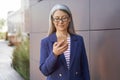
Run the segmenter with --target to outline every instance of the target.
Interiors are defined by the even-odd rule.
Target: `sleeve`
[[[83,37],[82,40],[82,57],[81,55],[82,63],[82,68],[83,72],[82,70],[83,76],[84,79],[82,80],[90,80],[90,77],[89,70],[87,57],[85,47]]]
[[[47,41],[43,39],[42,41],[41,39],[41,43],[40,46],[41,44],[40,49],[40,64],[39,68],[42,73],[46,76],[48,76],[55,70],[54,67],[57,60],[57,58],[54,54],[53,52],[48,52],[48,48]]]

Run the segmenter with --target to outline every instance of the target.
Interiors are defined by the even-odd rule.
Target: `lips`
[[[65,27],[62,25],[58,25],[58,27]]]

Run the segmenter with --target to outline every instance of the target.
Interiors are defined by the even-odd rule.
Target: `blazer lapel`
[[[59,56],[60,60],[64,66],[66,69],[67,67],[67,65],[66,60],[64,54],[65,53],[62,54]]]
[[[53,45],[55,41],[56,43],[57,39],[56,34],[54,33],[50,35],[49,38],[50,43],[49,44],[49,51],[52,51],[53,49]]]
[[[70,69],[72,65],[72,64],[74,61],[75,56],[76,52],[77,44],[77,37],[71,34],[71,42],[70,51],[71,49],[70,54]]]
[[[56,42],[57,40],[57,38],[56,33],[54,33],[50,35],[49,38],[52,43]]]
[[[51,42],[50,46],[51,48],[52,50],[53,48],[53,46],[54,42],[57,42],[57,38],[56,33],[54,33],[50,35],[49,38]],[[60,62],[67,68],[67,65],[64,54],[61,54],[59,57]]]

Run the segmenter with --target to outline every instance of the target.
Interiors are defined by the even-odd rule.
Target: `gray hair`
[[[73,34],[75,34],[75,31],[73,22],[72,15],[70,10],[66,5],[60,4],[56,4],[51,10],[49,16],[49,26],[48,35],[50,35],[55,32],[56,32],[56,29],[52,21],[52,17],[54,13],[56,10],[60,10],[68,14],[71,19],[71,23],[70,21],[68,28],[68,33]]]

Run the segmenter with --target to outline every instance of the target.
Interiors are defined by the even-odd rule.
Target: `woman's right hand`
[[[67,50],[68,47],[68,43],[64,40],[58,42],[55,42],[53,45],[53,52],[55,56],[57,56],[63,54],[63,52]]]

